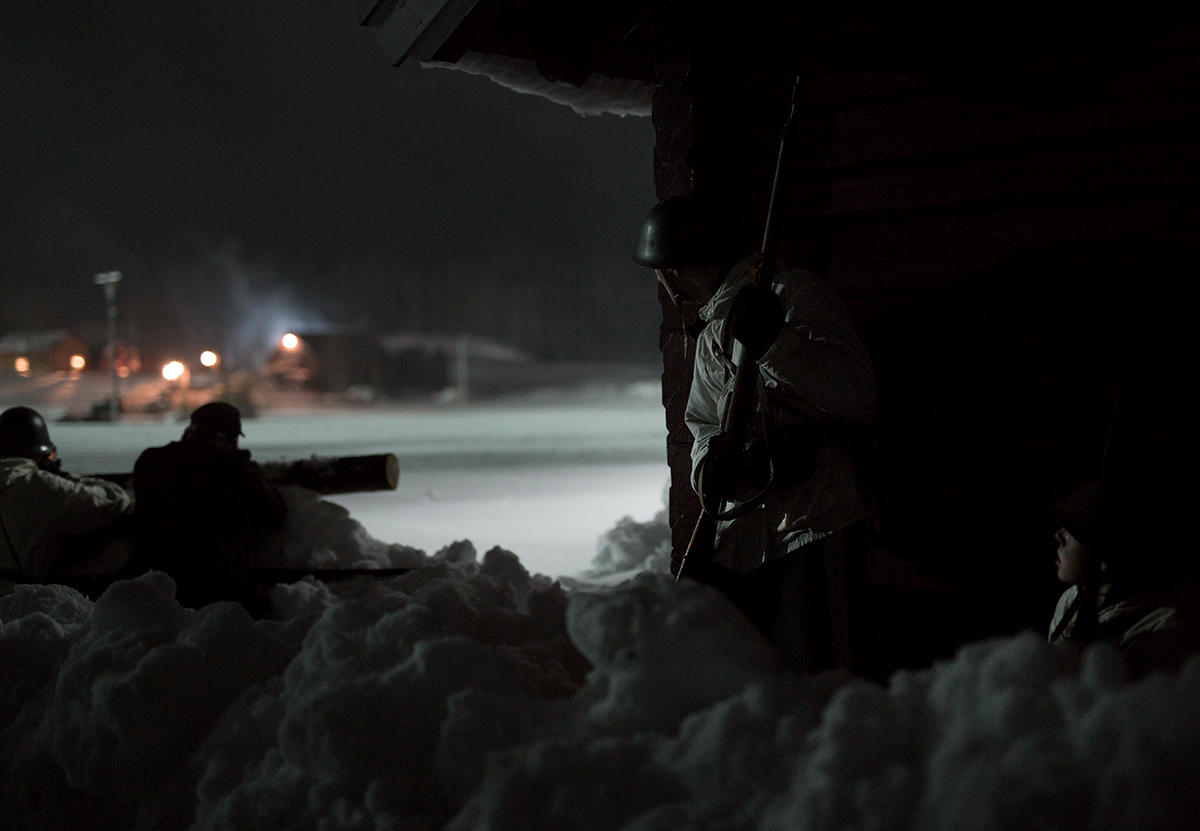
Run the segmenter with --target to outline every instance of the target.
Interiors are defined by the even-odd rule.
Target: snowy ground
[[[277,414],[246,424],[248,444],[261,456],[396,451],[412,490],[353,498],[353,512],[301,489],[289,490],[288,552],[304,557],[328,548],[343,563],[367,559],[415,566],[404,576],[275,586],[271,619],[254,619],[232,602],[189,611],[174,601],[174,583],[160,571],[115,584],[93,601],[64,586],[19,586],[0,601],[0,829],[430,831],[1025,831],[1168,831],[1195,827],[1200,805],[1200,657],[1175,672],[1132,681],[1112,647],[1052,648],[1038,632],[967,645],[952,659],[879,685],[833,673],[804,678],[778,671],[771,651],[721,594],[652,569],[615,585],[553,581],[528,571],[515,553],[488,546],[488,534],[536,549],[532,526],[574,553],[548,571],[583,569],[591,535],[625,510],[616,503],[591,529],[560,487],[625,493],[644,475],[645,516],[660,506],[664,472],[649,451],[662,438],[653,407],[612,398],[572,404],[353,415]],[[174,438],[179,424],[53,426],[64,455],[76,469],[126,469],[140,446]],[[418,515],[456,506],[492,511],[495,525],[480,524],[478,546],[458,542],[428,556],[402,546],[417,541]],[[464,514],[450,513],[427,522],[431,540],[466,539]],[[660,523],[618,523],[608,541],[652,541]],[[396,531],[392,546],[365,533],[359,518]],[[340,429],[298,443],[316,423]]]
[[[363,409],[329,408],[270,410],[245,422],[243,445],[262,461],[324,455],[395,453],[400,459],[400,477],[396,491],[337,495],[328,499],[341,505],[377,539],[433,552],[454,541],[468,538],[480,552],[497,545],[517,553],[527,569],[553,577],[576,576],[589,569],[601,536],[624,517],[647,523],[663,508],[667,477],[664,418],[657,384],[530,396],[498,402],[457,406],[418,405]],[[142,449],[179,438],[183,425],[174,413],[159,420],[110,423],[51,423],[52,434],[68,471],[94,473],[128,471]]]

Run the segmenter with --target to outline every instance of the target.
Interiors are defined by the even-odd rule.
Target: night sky
[[[653,278],[628,260],[638,222],[654,200],[652,178],[653,129],[648,118],[578,115],[565,106],[503,88],[485,79],[409,62],[397,69],[360,20],[368,0],[329,2],[104,2],[51,4],[28,0],[0,4],[0,93],[4,116],[0,212],[0,332],[52,328],[104,331],[104,302],[92,279],[98,271],[119,270],[120,333],[151,354],[162,347],[219,348],[244,360],[283,329],[358,324],[380,331],[468,332],[493,336],[548,357],[654,361],[658,314]]]

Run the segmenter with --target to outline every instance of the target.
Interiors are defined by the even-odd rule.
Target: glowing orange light
[[[210,350],[206,350],[201,353],[200,360],[201,364],[206,367],[215,367],[219,362],[219,356],[214,352]]]
[[[165,380],[170,381],[175,381],[183,376],[185,369],[185,365],[178,361],[172,361],[163,366],[162,375]]]
[[[30,363],[27,357],[22,356],[15,358],[14,367],[17,372],[21,374],[27,374],[30,370]]]
[[[117,366],[117,373],[118,377],[123,378],[128,378],[131,373],[130,367],[123,365]]]
[[[300,341],[297,335],[289,332],[282,336],[280,342],[283,348],[288,351],[293,351],[298,348]]]
[[[74,354],[69,359],[69,364],[72,370],[82,370],[86,365],[86,360],[84,356],[79,354]]]

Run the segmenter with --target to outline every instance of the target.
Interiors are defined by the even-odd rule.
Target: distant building
[[[382,336],[380,340],[393,373],[393,389],[399,392],[421,393],[452,391],[460,398],[473,394],[491,394],[521,386],[519,377],[523,369],[537,364],[529,354],[510,346],[478,335],[436,335],[401,333]]]
[[[80,338],[64,330],[50,330],[33,332],[14,332],[0,336],[0,371],[7,373],[30,374],[81,369],[91,362],[91,352],[87,344]]]
[[[459,399],[500,395],[544,387],[567,387],[609,380],[639,380],[647,374],[645,368],[601,362],[544,362],[515,347],[481,336],[410,333],[375,334],[359,330],[326,330],[311,332],[298,331],[277,346],[265,365],[266,374],[281,388],[340,393],[367,388],[374,394],[395,398],[450,396]]]
[[[529,356],[511,347],[476,336],[431,335],[408,333],[382,335],[359,330],[326,329],[318,331],[299,331],[280,343],[267,361],[266,372],[280,387],[339,393],[358,387],[369,387],[376,393],[393,397],[421,396],[464,387],[471,364],[489,368],[530,362]]]

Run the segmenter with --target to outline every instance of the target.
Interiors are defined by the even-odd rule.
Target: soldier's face
[[[1057,556],[1057,575],[1059,580],[1064,583],[1073,585],[1081,581],[1085,575],[1091,558],[1089,550],[1064,528],[1060,528],[1055,536],[1058,543]]]
[[[660,282],[677,303],[680,297],[700,304],[706,304],[713,295],[720,279],[720,270],[715,266],[686,266],[688,267],[656,269],[656,273]]]

